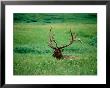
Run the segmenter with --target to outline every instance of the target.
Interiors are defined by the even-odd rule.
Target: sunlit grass
[[[74,43],[70,46],[64,49],[64,50],[63,54],[68,55],[78,56],[81,59],[75,60],[63,60],[59,61],[52,57],[52,50],[49,46],[48,48],[48,38],[49,26],[51,25],[37,25],[37,26],[35,25],[35,29],[33,26],[29,28],[28,29],[29,25],[31,24],[23,24],[25,29],[20,30],[21,25],[20,24],[16,24],[15,26],[14,35],[14,51],[15,49],[14,58],[14,74],[17,75],[57,75],[93,75],[97,73],[97,69],[96,68],[97,64],[96,57],[96,47],[89,44],[92,40],[91,39],[92,36],[93,38],[96,34],[96,26],[91,25],[94,27],[94,30],[90,29],[87,30],[88,26],[89,28],[91,24],[84,26],[85,28],[82,27],[82,23],[81,26],[82,30],[80,31],[77,27],[76,31],[75,29],[72,29],[73,32],[76,32],[83,42],[82,45],[80,42],[76,42]],[[68,33],[69,29],[63,29],[64,27],[64,25],[60,24],[61,25],[54,24],[54,27],[52,23],[53,29],[52,31],[55,33],[57,42],[58,40],[58,45],[60,46],[64,44],[67,44],[69,41],[70,34]],[[37,27],[38,26],[39,28],[38,30]],[[25,25],[28,25],[28,27],[27,26]],[[33,29],[31,29],[32,27]]]
[[[93,23],[89,22],[90,20],[86,23],[77,22],[78,20],[75,22],[69,22],[49,23],[45,24],[41,23],[41,24],[36,22],[32,23],[33,22],[27,23],[22,23],[24,22],[18,23],[14,23],[14,38],[13,36],[14,42],[14,50],[13,48],[14,54],[14,61],[13,63],[14,75],[96,75],[97,73],[97,26],[95,22]],[[63,55],[67,55],[79,57],[76,59],[72,59],[56,60],[56,58],[52,57],[53,51],[48,45],[49,33],[50,26],[52,26],[53,29],[52,30],[55,35],[55,38],[58,44],[58,46],[61,46],[69,43],[70,35],[69,31],[71,27],[72,32],[75,32],[77,35],[82,41],[82,43],[78,42],[79,41],[74,42],[71,46],[64,48]]]

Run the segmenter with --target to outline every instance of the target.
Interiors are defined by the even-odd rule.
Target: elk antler
[[[70,28],[71,38],[70,43],[61,47],[58,47],[61,49],[67,47],[73,43],[76,39],[76,34],[75,33],[73,34]]]
[[[54,49],[57,47],[58,49],[57,42],[55,41],[54,34],[52,34],[52,29],[51,31],[52,27],[51,26],[50,31],[49,35],[50,33],[49,38],[49,46]],[[53,46],[53,43],[55,43],[55,46]]]
[[[52,32],[52,27],[51,26],[50,31],[49,35],[50,33],[49,38],[49,46],[54,49],[57,48],[61,49],[67,47],[73,43],[73,42],[77,40],[81,42],[81,43],[83,42],[79,39],[81,38],[76,38],[76,33],[72,33],[71,29],[70,28],[71,39],[69,44],[59,47],[58,46],[56,40],[55,42],[54,34]],[[55,47],[54,45],[55,43]],[[54,43],[54,44],[53,45],[53,43]]]
[[[71,28],[70,30],[71,38],[70,43],[61,47],[59,47],[57,46],[57,42],[55,41],[54,34],[53,35],[51,28],[52,30],[52,26],[50,29],[49,38],[49,45],[53,50],[54,48],[54,51],[53,56],[57,58],[58,59],[64,58],[63,57],[62,52],[62,48],[68,47],[70,45],[75,41],[77,40],[81,42],[80,38],[76,38],[76,34],[71,32]]]

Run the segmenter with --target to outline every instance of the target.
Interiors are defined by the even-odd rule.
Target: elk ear
[[[64,51],[64,49],[60,50],[63,51]]]

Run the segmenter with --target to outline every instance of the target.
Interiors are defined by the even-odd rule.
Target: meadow
[[[37,13],[21,13],[15,13],[14,16],[13,35],[14,33],[13,40],[13,56],[14,54],[13,63],[13,74],[16,75],[97,75],[97,14],[93,13],[75,13],[77,14],[69,13],[52,13],[47,13],[43,14]],[[71,45],[63,49],[63,55],[74,56],[79,58],[70,59],[66,59],[58,60],[52,56],[53,52],[53,49],[48,46],[49,34],[49,30],[51,25],[53,27],[52,31],[55,35],[55,39],[57,42],[58,46],[60,46],[65,45],[69,43],[70,35],[69,29],[70,31],[70,29],[77,34],[77,37],[81,39],[82,43],[76,41]]]

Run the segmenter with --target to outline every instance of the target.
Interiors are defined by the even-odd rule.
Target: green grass
[[[93,14],[74,14],[76,15],[70,14],[63,14],[63,17],[62,14],[45,14],[40,15],[38,14],[34,15],[30,14],[31,15],[26,14],[25,13],[22,17],[22,14],[16,14],[14,15],[14,28],[13,33],[14,31],[14,38],[13,36],[14,42],[14,59],[13,63],[14,75],[96,75],[97,73],[97,25],[96,16],[95,18]],[[74,59],[70,60],[71,59],[65,60],[56,60],[56,58],[52,57],[53,51],[48,45],[49,31],[51,25],[53,28],[52,30],[55,34],[55,38],[58,44],[58,46],[61,46],[66,44],[69,43],[70,36],[69,29],[71,28],[73,33],[74,32],[75,32],[79,38],[83,41],[83,43],[77,42],[79,41],[74,42],[71,46],[64,48],[63,54],[65,55],[69,55],[78,57],[78,59]],[[36,20],[38,21],[33,21],[33,16],[36,16]],[[40,16],[43,17],[38,19],[37,19],[39,15]],[[31,19],[29,22],[26,20],[28,20]],[[17,15],[18,18],[16,18],[16,16],[15,15]],[[26,15],[27,15],[27,19],[26,16],[23,16]],[[22,19],[19,18],[20,16]],[[53,16],[53,15],[54,15],[54,19]],[[56,15],[56,19],[55,17]],[[45,18],[45,22],[44,20]],[[48,21],[49,19],[49,23]]]

